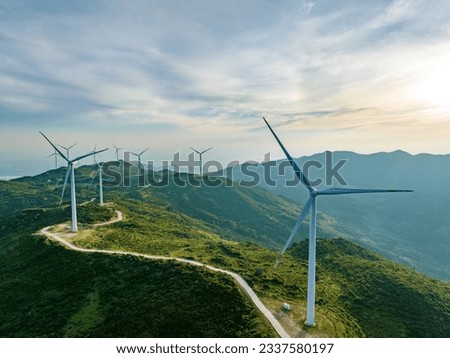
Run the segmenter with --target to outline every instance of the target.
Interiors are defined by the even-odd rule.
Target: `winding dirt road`
[[[290,338],[278,321],[269,310],[260,300],[256,294],[242,277],[236,273],[201,263],[196,261],[180,258],[173,257],[157,256],[139,253],[123,251],[118,251],[95,249],[87,249],[76,246],[58,235],[49,231],[54,226],[48,226],[39,231],[40,233],[48,238],[61,244],[75,251],[93,253],[101,253],[113,255],[127,255],[146,258],[147,259],[156,260],[175,261],[195,266],[203,267],[213,271],[222,273],[230,276],[240,285],[260,311],[268,320],[281,338]],[[109,225],[123,220],[123,214],[119,211],[115,211],[117,216],[118,217],[107,222],[92,225],[95,227]]]

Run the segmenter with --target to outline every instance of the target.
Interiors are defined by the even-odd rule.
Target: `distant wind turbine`
[[[113,145],[115,149],[116,160],[119,161],[119,151],[124,149],[125,148],[120,148],[116,146],[113,144]]]
[[[98,166],[97,157],[97,156],[101,157],[100,153],[99,155],[97,151],[96,152],[97,144],[97,143],[96,143],[93,149],[94,154],[93,155],[93,159],[94,163],[92,164],[96,165],[97,164]]]
[[[99,197],[100,205],[102,206],[104,205],[103,196],[103,187],[102,172],[104,163],[97,163],[98,167],[98,168],[88,187],[90,186],[98,174],[99,176]]]
[[[68,158],[69,160],[70,156],[69,153],[70,149],[76,145],[78,143],[73,143],[75,144],[70,145],[72,146],[66,147],[59,144],[57,145],[66,150],[66,158]]]
[[[49,158],[53,156],[54,156],[55,162],[55,169],[59,168],[58,167],[58,162],[57,158],[59,154],[58,153],[55,149],[54,153],[53,153],[46,157]]]
[[[76,196],[75,189],[75,178],[74,165],[80,160],[89,156],[103,152],[107,150],[107,148],[98,151],[94,151],[77,157],[71,160],[62,153],[42,132],[39,132],[49,143],[59,154],[60,156],[66,160],[68,165],[65,177],[64,184],[59,205],[61,205],[65,190],[69,174],[71,178],[71,201],[72,223],[72,232],[78,232],[77,221]]]
[[[296,224],[289,237],[276,262],[275,267],[279,264],[281,258],[290,245],[296,233],[309,212],[311,216],[310,220],[309,243],[308,270],[307,305],[307,314],[306,325],[311,326],[315,325],[314,311],[315,305],[315,283],[316,253],[316,196],[337,195],[349,194],[372,193],[413,192],[410,190],[367,189],[341,188],[331,188],[320,190],[315,189],[304,175],[264,117],[263,118],[266,124],[280,146],[294,170],[295,174],[298,178],[309,191],[309,198],[299,216]]]
[[[203,154],[212,149],[214,147],[211,147],[205,150],[201,151],[199,151],[191,147],[188,147],[191,149],[198,154],[199,154],[200,162],[200,176],[203,176],[203,163],[202,158]]]
[[[148,146],[147,148],[139,153],[139,154],[132,152],[130,153],[132,154],[136,156],[137,156],[138,160],[138,166],[140,169],[142,165],[141,160],[141,155],[146,152],[149,148]]]

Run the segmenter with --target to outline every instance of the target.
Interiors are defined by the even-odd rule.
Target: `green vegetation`
[[[339,225],[347,230],[344,235],[339,235],[397,262],[403,263],[433,277],[450,281],[450,155],[437,155],[423,154],[413,155],[400,151],[366,155],[343,151],[333,152],[333,164],[345,159],[346,163],[339,172],[350,187],[363,188],[381,188],[412,189],[415,193],[353,195],[323,198],[318,199],[318,210],[334,218]],[[278,185],[267,186],[262,180],[259,186],[277,194],[293,200],[303,206],[307,199],[307,190],[302,185],[292,186],[284,185],[286,179],[293,177],[292,169],[286,170],[286,176],[278,175],[278,166],[271,169],[271,177]],[[311,171],[311,178],[326,178],[326,166],[324,152],[313,156],[298,158],[300,169],[306,161],[322,162],[324,168]],[[238,180],[245,177],[238,166],[233,168],[233,179]],[[265,169],[261,165],[253,169],[262,175]],[[324,222],[319,218],[318,224]],[[335,179],[333,185],[338,185]]]
[[[447,337],[450,331],[450,285],[424,276],[409,268],[391,262],[383,257],[342,239],[329,240],[321,239],[318,243],[318,264],[317,297],[318,326],[308,331],[310,335],[349,337]],[[128,251],[193,259],[236,272],[243,276],[257,293],[274,311],[279,312],[282,302],[288,302],[297,309],[297,325],[305,319],[304,314],[307,268],[307,241],[299,242],[285,257],[277,270],[272,268],[278,254],[253,243],[242,243],[224,240],[220,236],[210,233],[201,222],[149,203],[132,200],[121,200],[120,209],[127,214],[124,222],[101,228],[75,242],[78,246]]]
[[[192,259],[239,273],[294,336],[365,337],[448,337],[450,333],[450,284],[434,280],[342,239],[318,240],[317,295],[317,327],[304,328],[306,299],[307,241],[301,241],[288,252],[277,270],[272,269],[278,253],[270,248],[280,248],[290,231],[300,208],[294,204],[260,189],[240,187],[228,187],[222,178],[216,188],[171,185],[161,188],[105,188],[105,199],[115,204],[103,208],[93,203],[78,206],[80,228],[88,228],[90,224],[108,220],[114,216],[113,210],[122,210],[125,221],[85,231],[72,239],[80,247],[128,251]],[[44,226],[67,222],[71,218],[69,206],[55,207],[61,186],[55,185],[59,171],[4,184],[0,192],[5,204],[0,206],[0,336],[175,337],[264,337],[277,335],[230,277],[203,269],[173,262],[160,262],[125,256],[114,256],[73,252],[31,234]],[[89,201],[97,194],[86,186],[94,170],[82,166],[77,183],[80,203]],[[318,235],[339,237],[345,234],[345,229],[336,225],[332,218],[321,215]],[[289,312],[282,312],[282,302],[288,302],[293,309]],[[25,210],[9,213],[11,207]],[[25,192],[34,194],[23,199]],[[308,236],[304,230],[299,237]]]
[[[278,249],[289,235],[292,228],[293,220],[299,213],[301,208],[293,202],[258,188],[240,186],[223,178],[206,178],[211,186],[205,185],[197,186],[187,185],[183,187],[172,183],[177,180],[193,181],[196,176],[180,175],[169,175],[168,181],[171,185],[159,188],[152,187],[138,190],[133,188],[129,191],[133,198],[168,207],[181,213],[202,221],[207,226],[208,230],[215,233],[224,239],[241,242],[254,242],[269,248]],[[318,234],[322,237],[330,237],[341,236],[347,231],[338,225],[332,218],[320,214],[320,224],[318,228]],[[307,237],[307,229],[305,225],[300,231],[299,237]]]
[[[173,262],[157,262],[126,256],[112,256],[100,254],[86,254],[70,251],[31,233],[54,222],[61,217],[59,210],[45,210],[36,209],[25,211],[0,223],[0,227],[16,223],[16,230],[3,233],[0,240],[0,337],[231,337],[268,337],[277,335],[274,331],[232,280],[226,276]]]
[[[331,276],[334,284],[339,287],[339,294],[335,299],[335,304],[344,307],[357,322],[367,336],[374,337],[449,337],[450,331],[450,284],[432,279],[409,268],[389,261],[378,255],[342,239],[335,240],[319,240],[317,249],[319,284],[323,279],[322,275]],[[305,261],[308,241],[297,244],[292,251],[292,255]]]

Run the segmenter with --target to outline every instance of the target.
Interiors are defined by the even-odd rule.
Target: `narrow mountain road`
[[[117,218],[111,220],[106,222],[94,224],[91,226],[96,227],[103,226],[112,224],[118,222],[122,221],[123,220],[123,216],[122,212],[118,211],[115,211],[116,215],[117,213]]]
[[[40,234],[73,250],[81,252],[96,253],[101,253],[113,255],[126,255],[146,258],[147,259],[156,260],[175,261],[195,266],[203,267],[212,271],[219,272],[231,276],[239,284],[263,315],[265,316],[281,338],[290,338],[290,337],[270,311],[260,300],[256,294],[242,277],[236,273],[198,262],[197,261],[174,257],[158,256],[132,252],[124,251],[117,251],[97,249],[87,249],[79,247],[69,242],[57,234],[48,231],[54,226],[49,226],[40,230]],[[92,225],[95,227],[109,225],[123,220],[123,214],[119,211],[115,211],[118,217],[109,221]]]

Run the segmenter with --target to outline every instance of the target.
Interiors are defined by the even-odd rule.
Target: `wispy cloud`
[[[83,2],[49,1],[18,1],[0,3],[0,51],[0,123],[11,128],[38,122],[43,126],[65,125],[82,130],[86,125],[100,133],[108,124],[110,132],[124,133],[125,125],[137,132],[143,125],[158,131],[170,130],[178,138],[197,132],[203,137],[213,136],[224,142],[249,136],[248,141],[258,145],[256,128],[262,128],[261,115],[268,115],[277,124],[298,134],[302,132],[346,130],[360,137],[375,129],[379,138],[394,126],[435,126],[444,137],[440,123],[450,120],[441,102],[431,100],[419,88],[442,86],[442,91],[450,89],[437,80],[446,76],[444,65],[450,52],[450,13],[444,1],[382,1],[372,2],[350,1],[292,1],[285,2],[248,0],[240,2],[206,1],[102,1]],[[430,151],[443,149],[441,141],[429,140]],[[405,149],[413,150],[412,140],[405,140]]]

